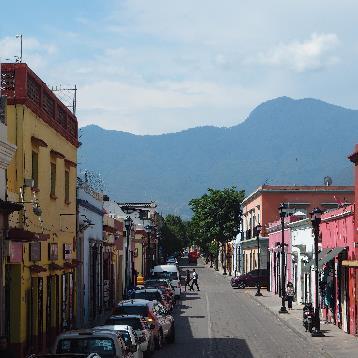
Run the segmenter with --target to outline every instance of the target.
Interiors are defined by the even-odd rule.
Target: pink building
[[[346,332],[353,334],[357,334],[357,304],[355,294],[357,286],[355,269],[343,265],[345,261],[355,260],[356,256],[356,248],[354,216],[355,212],[354,205],[350,205],[327,212],[323,214],[320,229],[322,240],[322,253],[319,262],[319,269],[321,269],[320,292],[323,315],[327,320],[332,321]]]
[[[269,290],[276,294],[280,294],[281,290],[281,252],[282,232],[281,219],[272,223],[268,224],[267,229],[269,241],[268,245],[269,255],[269,263],[270,285]],[[292,267],[292,244],[290,223],[297,221],[303,218],[303,216],[297,215],[293,215],[286,218],[284,222],[284,231],[285,257],[286,275],[285,282],[294,282]]]

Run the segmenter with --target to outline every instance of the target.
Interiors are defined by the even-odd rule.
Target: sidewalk
[[[281,298],[265,289],[260,290],[263,296],[259,297],[255,297],[256,288],[246,288],[244,292],[263,307],[269,311],[278,319],[290,329],[305,340],[312,342],[322,351],[329,356],[333,358],[351,358],[358,357],[358,338],[344,332],[333,324],[326,324],[321,320],[321,329],[324,334],[324,337],[312,337],[307,331],[306,333],[302,323],[302,311],[303,305],[293,302],[293,310],[286,314],[280,314],[278,313],[281,306]],[[216,273],[221,276],[229,282],[232,277],[223,275],[221,270]],[[203,265],[209,269],[210,269],[209,265]]]

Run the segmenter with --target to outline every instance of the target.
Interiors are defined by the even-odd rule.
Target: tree
[[[162,253],[165,258],[169,256],[182,250],[186,246],[188,242],[187,229],[187,224],[178,216],[172,215],[168,215],[162,220],[160,228],[161,244]]]
[[[193,230],[195,233],[197,244],[201,247],[203,251],[208,253],[211,248],[210,245],[214,240],[222,245],[231,240],[238,234],[240,226],[242,212],[241,211],[241,204],[245,196],[244,191],[237,191],[235,186],[230,188],[225,188],[221,190],[209,188],[207,193],[199,198],[192,199],[189,204],[193,212],[192,222]],[[216,245],[216,268],[218,271],[218,265],[219,245]],[[224,265],[224,272],[226,268]]]

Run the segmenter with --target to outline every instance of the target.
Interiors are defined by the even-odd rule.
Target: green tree
[[[162,253],[165,258],[177,252],[180,252],[184,247],[188,245],[187,224],[178,216],[172,215],[168,215],[162,220],[160,228],[161,244]]]
[[[196,242],[204,252],[209,253],[213,250],[212,242],[215,241],[222,244],[232,240],[239,232],[241,217],[241,204],[245,196],[244,191],[238,191],[235,186],[221,190],[209,188],[207,193],[199,198],[192,199],[189,204],[193,212],[192,223],[193,228],[196,238]],[[218,264],[219,244],[215,245],[216,251],[216,269],[218,269]]]

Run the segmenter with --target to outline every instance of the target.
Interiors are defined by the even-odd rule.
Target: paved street
[[[328,357],[323,352],[319,352],[309,341],[305,340],[289,329],[272,314],[257,303],[242,290],[234,290],[229,286],[228,281],[219,274],[213,271],[199,266],[197,270],[199,277],[200,292],[188,292],[183,294],[183,299],[176,309],[176,343],[164,347],[162,351],[156,353],[155,357],[243,357],[248,358],[253,357],[257,358],[280,357]]]

